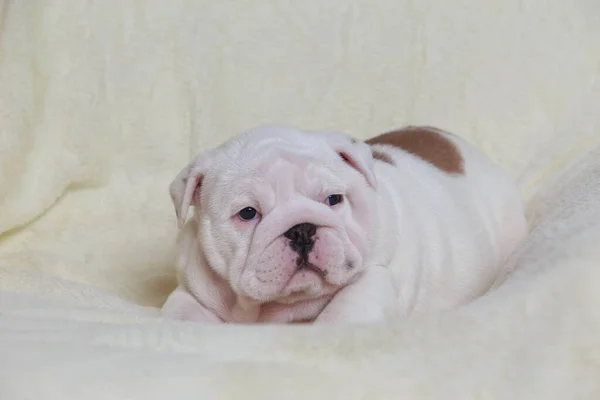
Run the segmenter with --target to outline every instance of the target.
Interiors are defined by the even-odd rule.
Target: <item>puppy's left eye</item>
[[[340,194],[334,194],[327,197],[326,202],[329,206],[333,206],[342,202],[343,200],[343,196]]]
[[[247,221],[252,220],[258,216],[258,214],[257,210],[251,207],[246,207],[238,212],[238,216],[243,220]]]

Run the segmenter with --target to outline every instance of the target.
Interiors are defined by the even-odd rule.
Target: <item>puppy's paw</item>
[[[185,289],[180,286],[178,286],[174,292],[169,296],[162,308],[161,313],[162,317],[167,319],[184,320],[194,321],[208,323],[222,323],[223,321],[215,314],[200,303]]]
[[[315,323],[376,323],[394,320],[401,316],[396,288],[391,273],[386,267],[378,266],[373,266],[368,268],[358,280],[338,292],[332,300],[316,319]]]

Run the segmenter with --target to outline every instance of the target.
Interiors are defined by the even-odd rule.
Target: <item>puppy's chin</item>
[[[324,277],[319,273],[306,269],[302,269],[295,273],[290,279],[286,286],[281,291],[273,301],[284,304],[289,304],[300,301],[319,298],[336,292],[340,286],[332,284]]]

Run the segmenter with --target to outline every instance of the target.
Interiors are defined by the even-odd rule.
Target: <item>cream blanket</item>
[[[600,184],[600,151],[589,153],[600,141],[600,4],[593,0],[455,0],[355,0],[163,1],[159,0],[47,1],[4,0],[0,12],[0,399],[281,399],[440,399],[551,399],[600,398]],[[241,130],[267,122],[342,130],[363,138],[408,123],[437,125],[466,137],[507,168],[522,187],[535,231],[510,262],[515,271],[496,291],[461,310],[388,326],[273,327],[207,326],[158,320],[158,309],[173,286],[173,243],[177,228],[166,186],[185,161],[201,147],[215,145]],[[558,173],[579,159],[566,175]]]

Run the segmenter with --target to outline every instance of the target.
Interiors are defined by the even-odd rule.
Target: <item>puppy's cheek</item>
[[[312,251],[309,255],[309,261],[313,264],[321,268],[326,270],[337,265],[342,261],[344,256],[343,251],[343,246],[338,234],[331,229],[322,229],[316,237],[314,246]]]
[[[228,274],[230,281],[238,283],[252,251],[251,245],[252,237],[259,219],[247,221],[241,220],[238,216],[231,217],[230,224],[226,227],[227,231],[219,243],[222,254],[229,254],[224,256],[227,260]]]
[[[230,258],[227,267],[227,273],[228,279],[234,291],[239,292],[240,288],[239,286],[242,279],[247,264],[249,244],[247,238],[240,238],[238,235],[238,244],[230,247]]]
[[[376,217],[376,210],[374,207],[375,201],[369,189],[365,187],[355,187],[352,191],[350,200],[351,204],[351,208],[345,216],[346,232],[351,242],[362,255],[366,254],[369,250],[370,246],[369,242],[368,233],[372,231],[372,224]]]
[[[210,224],[205,222],[202,226],[202,233],[198,238],[198,244],[202,249],[205,258],[206,258],[211,269],[215,271],[221,277],[226,278],[228,274],[228,266],[230,260],[226,258],[227,255],[232,253],[227,251],[228,249],[226,237],[220,232],[214,229]]]
[[[264,250],[258,259],[255,270],[255,274],[258,280],[266,284],[272,284],[277,285],[284,284],[289,278],[295,267],[295,262],[296,256],[291,250],[284,240],[277,240]]]
[[[259,254],[251,254],[248,258],[245,268],[241,277],[241,285],[242,289],[246,295],[254,299],[267,300],[272,298],[278,294],[288,282],[290,278],[296,270],[296,263],[297,255],[288,247],[286,239],[277,239],[265,249],[255,249]]]
[[[368,253],[369,249],[369,245],[368,240],[365,233],[367,231],[353,221],[347,225],[346,234],[349,240],[348,247],[352,247],[354,251],[364,255]]]
[[[347,266],[348,262],[354,263],[354,256],[348,259],[348,255],[345,249],[343,238],[342,240],[343,233],[332,229],[322,229],[316,238],[313,250],[309,255],[309,262],[326,272],[325,279],[330,283],[336,285],[343,284],[347,277]]]

